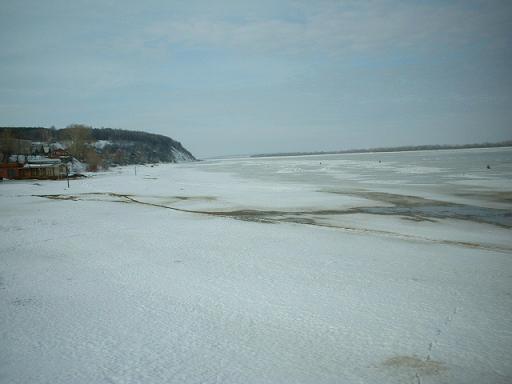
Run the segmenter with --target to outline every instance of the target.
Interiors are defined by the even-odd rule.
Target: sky
[[[512,1],[397,1],[260,0],[256,1],[160,1],[2,0],[0,4],[0,126],[40,126],[61,128],[74,123],[160,133],[179,141],[197,157],[278,152],[315,151],[406,145],[490,142],[512,139]]]

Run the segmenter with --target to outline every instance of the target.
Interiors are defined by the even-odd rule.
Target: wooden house
[[[24,163],[19,161],[13,162],[14,161],[8,162],[0,163],[0,178],[13,179],[61,179],[67,177],[67,166],[58,159],[51,159],[38,157],[36,158],[26,157]]]

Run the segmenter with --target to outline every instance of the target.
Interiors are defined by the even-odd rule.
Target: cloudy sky
[[[137,1],[0,0],[0,126],[64,126],[75,123],[162,133],[177,140],[199,157],[284,151],[309,151],[397,145],[498,141],[512,138],[512,1],[328,1],[318,0],[296,1],[279,0],[239,1]]]

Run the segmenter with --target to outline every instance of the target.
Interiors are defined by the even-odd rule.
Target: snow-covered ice
[[[496,383],[512,382],[512,217],[512,148],[497,149],[234,159],[140,167],[124,167],[72,181],[68,190],[66,181],[3,181],[0,185],[0,383]]]

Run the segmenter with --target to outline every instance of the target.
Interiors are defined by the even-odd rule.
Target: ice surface
[[[511,149],[248,159],[240,159],[142,167],[122,167],[81,180],[62,181],[9,181],[0,183],[0,383],[468,383],[511,383],[512,323],[512,239],[510,228],[458,217],[433,217],[399,213],[369,214],[364,208],[422,207],[426,204],[444,204],[447,209],[462,204],[511,212]]]

